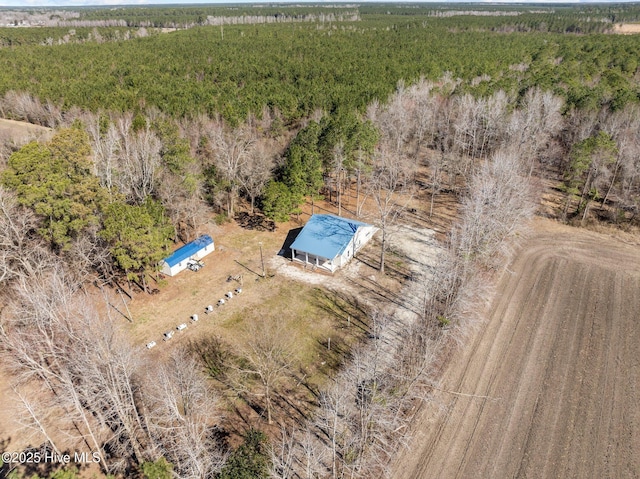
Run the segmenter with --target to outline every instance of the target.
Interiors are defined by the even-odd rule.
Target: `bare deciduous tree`
[[[37,237],[34,233],[38,226],[36,218],[31,211],[19,205],[15,194],[0,187],[0,284],[6,284],[12,280],[32,275],[39,271],[45,271],[53,265],[53,256],[46,247]],[[7,292],[6,285],[3,292]]]
[[[218,418],[215,413],[216,399],[211,392],[196,360],[181,349],[172,354],[167,363],[159,367],[150,378],[146,400],[149,410],[147,421],[159,453],[163,454],[173,465],[176,473],[181,477],[189,479],[207,479],[219,472],[224,462],[225,456],[213,438],[212,430]]]
[[[53,437],[56,434],[55,421],[56,414],[60,411],[51,399],[51,395],[40,395],[36,398],[31,394],[22,391],[19,386],[13,385],[12,388],[14,394],[20,401],[22,408],[22,413],[18,420],[22,427],[33,431],[42,435],[50,446],[57,454],[61,454],[60,449],[56,446],[56,442]]]
[[[77,346],[74,342],[77,336],[71,320],[78,312],[73,303],[72,290],[60,268],[56,268],[48,271],[37,273],[30,277],[21,277],[13,292],[10,313],[2,325],[2,351],[5,362],[13,372],[17,385],[28,384],[32,387],[40,387],[42,396],[57,398],[56,405],[64,411],[60,420],[68,422],[68,434],[74,434],[83,441],[94,451],[100,454],[102,466],[106,473],[111,468],[104,460],[106,456],[100,438],[99,430],[90,412],[85,408],[74,377],[70,374],[69,367],[70,358],[69,351],[70,345]],[[39,421],[43,425],[47,420],[43,417]],[[36,409],[32,408],[28,413],[35,414]]]
[[[235,209],[235,203],[240,186],[239,178],[242,166],[248,159],[256,141],[256,135],[254,130],[246,125],[240,127],[234,130],[229,129],[221,122],[210,122],[210,128],[206,133],[214,150],[214,162],[219,173],[227,183],[227,216],[233,217]]]
[[[150,438],[142,424],[138,400],[139,384],[136,376],[139,365],[137,354],[120,335],[112,321],[99,317],[85,301],[75,297],[76,285],[58,269],[21,279],[14,289],[11,310],[2,327],[4,359],[14,372],[17,384],[37,388],[61,410],[58,426],[68,434],[82,441],[101,458],[101,465],[105,472],[120,471],[132,462],[143,462]],[[36,409],[32,408],[29,414],[36,415]],[[41,424],[46,423],[46,417],[42,416]]]
[[[529,163],[529,176],[531,176],[542,152],[546,149],[552,139],[558,136],[563,126],[562,110],[564,103],[563,99],[548,91],[543,91],[537,87],[527,90],[523,102],[522,107],[513,112],[507,129],[509,137],[509,143],[517,148],[518,153]]]
[[[405,146],[411,133],[410,99],[405,88],[404,82],[401,79],[398,83],[395,94],[391,98],[388,104],[381,108],[377,109],[377,113],[373,114],[375,107],[372,107],[370,117],[379,129],[382,135],[384,141],[395,155],[400,156],[403,152]]]
[[[382,143],[373,156],[373,169],[367,180],[367,189],[369,196],[373,199],[376,206],[376,224],[381,230],[380,272],[384,272],[385,264],[385,256],[388,245],[390,230],[405,209],[412,195],[412,189],[413,163],[402,157],[397,156]]]
[[[119,162],[118,155],[120,151],[122,138],[113,123],[109,122],[106,132],[101,132],[100,115],[86,114],[85,119],[87,130],[90,136],[93,155],[94,173],[100,180],[101,185],[106,188],[111,194],[115,186],[118,173],[118,166]]]
[[[507,108],[509,100],[504,92],[499,91],[487,98],[475,98],[469,94],[455,97],[453,103],[454,113],[452,117],[454,154],[451,158],[452,172],[456,177],[460,176],[467,182],[473,172],[474,161],[481,158],[486,158],[499,147],[505,137],[507,121]]]
[[[514,238],[523,222],[533,214],[535,207],[530,180],[524,176],[521,158],[514,152],[500,151],[491,158],[471,180],[468,196],[462,201],[462,220],[454,230],[457,246],[457,256],[489,265],[502,255],[508,256],[509,240]]]
[[[205,479],[217,474],[224,461],[224,455],[213,439],[212,428],[215,424],[215,402],[194,359],[181,352],[174,354],[166,365],[144,364],[136,351],[122,337],[113,321],[96,314],[83,298],[77,298],[61,271],[54,270],[48,274],[22,279],[13,296],[11,312],[2,323],[2,354],[16,376],[16,390],[26,387],[35,392],[39,403],[20,394],[25,411],[25,425],[39,432],[56,448],[51,431],[55,429],[76,438],[100,456],[100,463],[106,473],[122,471],[130,466],[165,455],[172,463],[180,477]]]
[[[243,388],[250,394],[264,398],[264,407],[267,417],[268,424],[272,424],[273,397],[279,385],[288,374],[293,363],[295,348],[295,337],[289,330],[285,330],[284,326],[281,322],[274,320],[264,320],[253,324],[248,328],[246,345],[240,350],[246,364],[241,364],[237,371],[245,378]],[[246,388],[246,378],[254,378],[259,381],[261,392]]]
[[[327,440],[328,455],[330,477],[335,478],[340,477],[341,468],[340,459],[344,454],[345,449],[349,439],[347,426],[345,420],[348,414],[348,403],[349,399],[347,389],[335,385],[320,393],[319,399],[319,410],[315,419],[316,425],[325,436]]]
[[[12,117],[19,120],[23,120],[31,123],[52,128],[59,126],[63,122],[61,107],[55,104],[49,100],[43,105],[39,99],[26,92],[20,92],[9,90],[5,95],[0,102],[0,107],[3,117]]]
[[[121,139],[120,162],[119,174],[117,178],[117,185],[120,191],[126,195],[129,199],[139,204],[145,201],[147,197],[153,193],[156,186],[156,177],[160,163],[161,144],[156,134],[152,131],[150,123],[147,119],[145,126],[137,131],[132,131],[132,120],[128,114],[119,119],[117,125]]]
[[[418,156],[424,143],[431,144],[436,131],[436,121],[439,103],[438,98],[432,91],[434,87],[433,83],[422,78],[417,83],[411,86],[408,90],[408,94],[412,108],[413,138],[415,142],[415,156]]]
[[[280,432],[280,438],[270,445],[270,456],[271,460],[269,473],[271,478],[278,479],[288,479],[294,477],[295,471],[295,453],[300,439],[296,433],[295,428],[282,425]]]
[[[207,208],[204,197],[202,180],[196,171],[185,176],[179,176],[165,171],[160,174],[156,191],[181,239],[186,242],[191,241],[196,235],[198,230],[207,219]],[[197,170],[197,165],[191,165],[193,170]]]
[[[264,142],[257,142],[255,146],[248,155],[246,160],[241,164],[239,169],[238,180],[242,186],[242,188],[250,199],[251,214],[254,214],[255,201],[262,193],[265,186],[271,177],[275,162],[273,155],[268,152]]]

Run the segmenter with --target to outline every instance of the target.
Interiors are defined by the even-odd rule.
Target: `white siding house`
[[[351,219],[325,214],[318,214],[312,216],[297,237],[291,246],[292,254],[292,260],[311,265],[315,268],[319,268],[333,272],[347,263],[371,238],[378,229],[373,226]]]

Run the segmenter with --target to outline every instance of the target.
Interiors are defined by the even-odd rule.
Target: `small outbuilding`
[[[169,276],[174,276],[188,267],[189,262],[194,260],[198,261],[215,250],[214,242],[210,235],[203,235],[195,240],[177,249],[160,263],[162,273]]]
[[[378,228],[359,221],[327,214],[317,214],[312,216],[291,245],[292,255],[292,260],[299,261],[312,266],[333,272],[345,265],[371,238]]]

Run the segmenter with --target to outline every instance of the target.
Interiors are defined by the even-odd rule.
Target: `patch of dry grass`
[[[252,323],[265,322],[279,322],[285,332],[295,339],[296,344],[293,362],[295,370],[307,378],[307,382],[319,387],[326,379],[326,375],[339,366],[348,354],[351,345],[363,335],[363,312],[358,310],[353,304],[349,304],[349,299],[313,286],[280,278],[272,278],[260,282],[265,291],[260,300],[233,313],[220,324],[222,330],[221,337],[226,343],[240,347],[244,337],[243,332],[251,329]],[[331,342],[331,349],[329,349],[329,337]]]

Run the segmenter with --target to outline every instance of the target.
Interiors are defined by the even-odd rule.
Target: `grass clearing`
[[[271,279],[263,282],[266,291],[261,301],[248,305],[228,316],[220,325],[223,331],[221,335],[222,340],[241,349],[247,333],[257,323],[275,322],[280,324],[284,331],[295,340],[295,348],[294,369],[306,376],[317,387],[326,380],[327,364],[332,369],[339,366],[348,352],[349,346],[362,337],[363,321],[355,307],[346,300],[319,288],[295,281],[280,279]],[[330,337],[333,351],[327,348]]]

